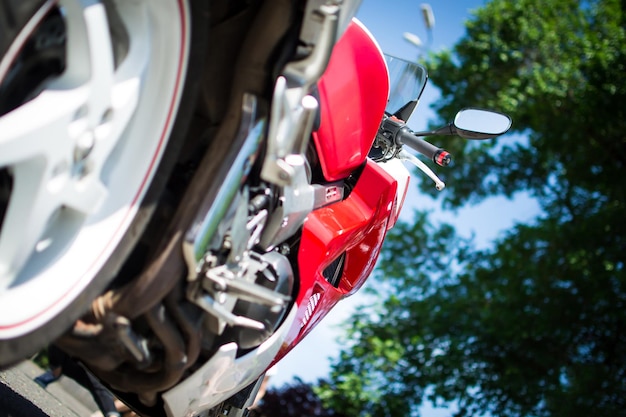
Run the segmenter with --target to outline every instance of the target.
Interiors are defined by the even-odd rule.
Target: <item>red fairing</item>
[[[346,178],[354,169],[363,163],[371,147],[384,114],[389,88],[389,74],[383,56],[378,46],[366,29],[353,21],[335,46],[327,69],[318,84],[320,103],[321,122],[320,127],[312,136],[318,152],[324,177],[330,181]]]
[[[314,211],[307,218],[304,225],[298,258],[300,287],[296,302],[298,307],[297,318],[276,360],[278,360],[299,342],[335,305],[342,298],[353,293],[359,289],[373,270],[392,216],[393,204],[396,197],[398,184],[396,180],[373,161],[367,160],[355,188],[345,200]],[[344,268],[340,268],[339,280],[335,288],[324,276],[323,271],[333,262],[339,258],[345,253]]]

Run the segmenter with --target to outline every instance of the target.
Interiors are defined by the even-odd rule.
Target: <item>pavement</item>
[[[0,417],[103,417],[95,402],[88,391],[73,380],[64,376],[57,381],[50,384],[44,389],[34,382],[34,378],[45,371],[31,361],[24,361],[15,366],[0,372]]]

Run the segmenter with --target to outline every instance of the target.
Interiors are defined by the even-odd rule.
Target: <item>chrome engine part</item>
[[[194,298],[194,302],[209,314],[205,324],[211,332],[221,335],[227,332],[228,338],[234,340],[241,349],[249,349],[259,345],[270,336],[279,324],[287,309],[293,287],[293,273],[287,257],[275,252],[263,254],[247,252],[237,264],[223,265],[208,268],[201,281],[201,287]]]
[[[294,283],[292,268],[287,258],[276,252],[261,253],[254,251],[267,220],[267,209],[256,210],[254,205],[250,205],[248,187],[244,187],[242,192],[234,199],[231,209],[234,214],[225,218],[220,225],[225,230],[214,235],[214,248],[205,255],[199,274],[192,279],[188,287],[187,298],[208,313],[205,324],[209,331],[217,335],[223,335],[228,326],[230,337],[244,349],[248,349],[257,346],[270,336],[282,318],[288,306]]]

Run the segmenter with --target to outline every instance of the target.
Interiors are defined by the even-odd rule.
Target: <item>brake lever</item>
[[[439,191],[443,190],[445,188],[445,184],[428,166],[415,156],[403,149],[397,155],[398,159],[409,162],[413,164],[425,174],[434,181],[436,189]]]

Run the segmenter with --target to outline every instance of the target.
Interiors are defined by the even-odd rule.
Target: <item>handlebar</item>
[[[447,166],[451,161],[451,155],[446,151],[431,144],[420,138],[421,134],[417,134],[407,127],[404,121],[392,115],[387,115],[383,120],[378,132],[375,144],[370,154],[375,161],[386,161],[393,157],[413,163],[423,172],[434,181],[437,189],[441,190],[446,186],[430,168],[419,159],[407,151],[402,149],[403,145],[407,145],[435,162],[438,166]]]
[[[413,131],[405,126],[399,130],[396,137],[402,142],[400,143],[407,145],[413,149],[427,157],[440,166],[448,166],[450,163],[452,158],[450,154],[443,149],[437,147],[415,135]]]

